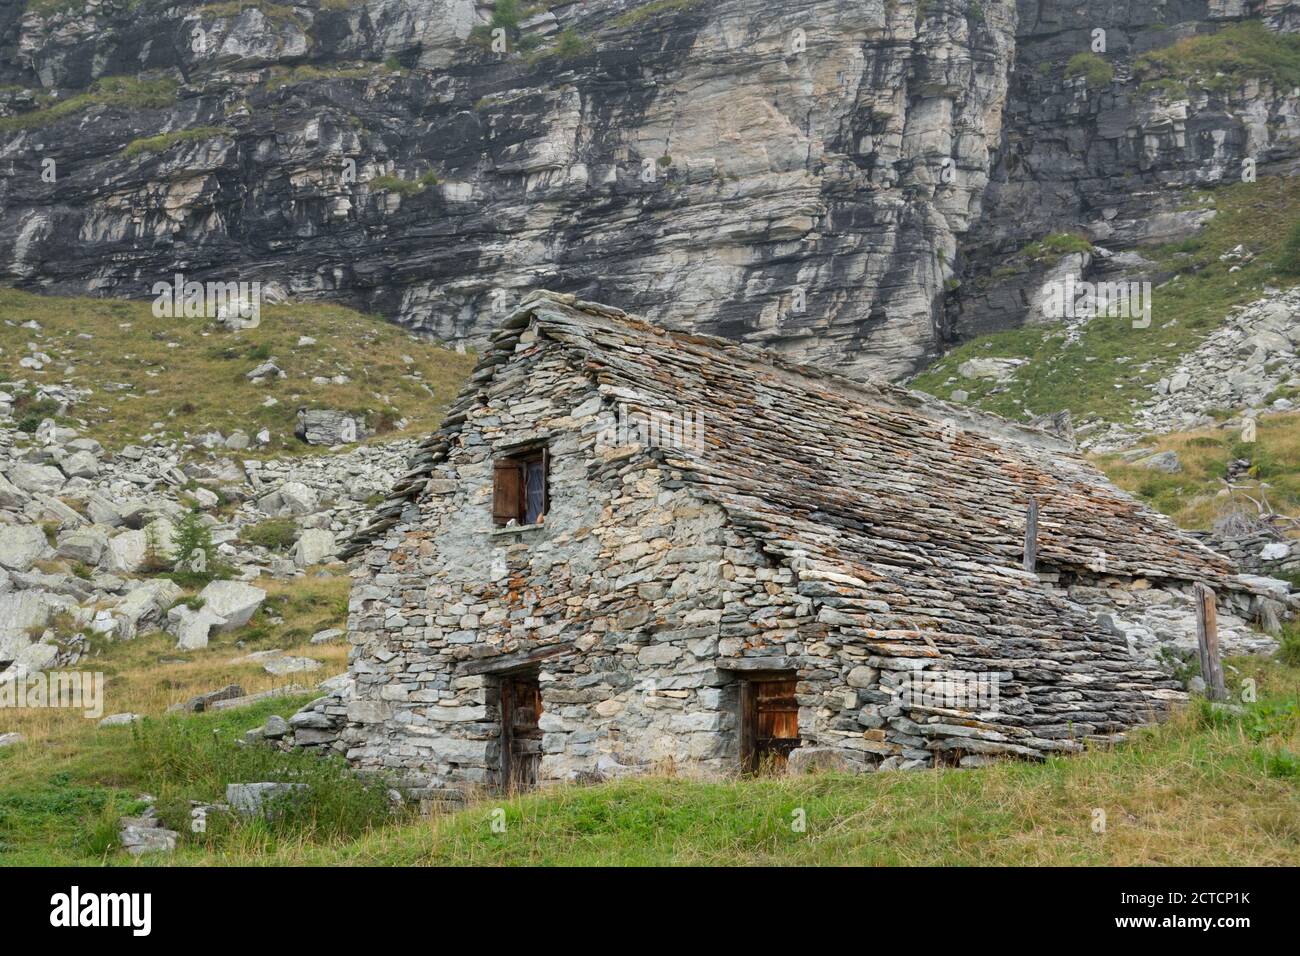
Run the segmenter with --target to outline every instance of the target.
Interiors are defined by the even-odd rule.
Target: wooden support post
[[[1194,587],[1196,601],[1198,642],[1202,677],[1205,682],[1207,697],[1211,700],[1225,700],[1227,696],[1219,650],[1217,627],[1216,595],[1212,589],[1198,582]]]
[[[1036,498],[1030,498],[1027,512],[1024,547],[1023,570],[1033,573],[1036,569],[1038,515],[1038,503]]]

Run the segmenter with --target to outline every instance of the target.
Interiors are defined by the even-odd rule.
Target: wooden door
[[[501,786],[508,792],[529,789],[536,785],[541,756],[542,733],[538,725],[543,707],[537,675],[516,675],[502,678],[500,683],[501,715]]]
[[[776,677],[746,680],[741,686],[741,747],[742,769],[748,773],[784,770],[790,752],[799,746],[798,707],[796,697],[797,677],[785,674]]]

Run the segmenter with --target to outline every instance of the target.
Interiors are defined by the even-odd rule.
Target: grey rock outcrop
[[[624,304],[656,321],[757,343],[850,374],[904,376],[955,338],[1035,320],[1037,288],[1061,261],[1006,271],[1010,254],[1052,232],[1073,231],[1121,252],[1194,234],[1208,214],[1184,209],[1186,188],[1229,181],[1246,157],[1259,159],[1261,174],[1285,174],[1296,157],[1297,93],[1268,78],[1181,93],[1143,85],[1134,63],[1148,50],[1255,15],[1277,30],[1295,29],[1281,5],[1196,0],[1140,5],[1108,0],[1073,5],[1035,0],[802,0],[672,4],[601,0],[550,7],[511,32],[509,52],[492,52],[473,31],[492,11],[469,0],[362,0],[349,4],[302,3],[288,16],[192,0],[161,7],[103,0],[77,14],[30,8],[0,36],[0,81],[21,87],[0,93],[0,113],[34,117],[0,133],[0,148],[16,165],[0,204],[0,274],[42,290],[140,296],[183,264],[195,279],[266,279],[300,296],[342,299],[443,339],[482,342],[500,316],[539,285]],[[157,89],[147,108],[106,102],[64,117],[41,118],[36,91],[72,96],[107,76],[142,72]],[[1106,28],[1105,82],[1066,70]],[[1069,254],[1069,270],[1132,270],[1137,259]],[[181,19],[204,31],[205,43],[157,43]],[[132,142],[162,135],[163,147],[121,155]],[[268,361],[249,373],[262,383],[283,373]],[[57,185],[42,181],[41,160],[56,162]],[[168,242],[124,242],[122,237],[161,236]]]
[[[329,446],[354,443],[365,436],[365,424],[346,412],[323,409],[302,409],[298,414],[297,436],[308,444]]]

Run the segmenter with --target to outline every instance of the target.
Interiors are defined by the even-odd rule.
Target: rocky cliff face
[[[317,0],[293,6],[250,0],[201,5],[191,0],[17,0],[1,11],[0,152],[0,278],[33,289],[143,297],[178,270],[195,279],[260,279],[296,296],[338,298],[445,339],[481,339],[527,290],[542,286],[619,304],[665,324],[739,337],[852,375],[907,375],[957,336],[1020,324],[1032,310],[1033,271],[989,279],[1009,251],[1053,231],[1078,230],[1120,252],[1095,267],[1141,269],[1129,250],[1196,229],[1197,216],[1180,211],[1182,187],[1224,180],[1252,155],[1265,175],[1294,164],[1300,97],[1260,80],[1210,93],[1144,90],[1131,67],[1140,52],[1241,17],[1262,17],[1275,32],[1297,28],[1297,5],[1276,0],[1057,1],[1053,0],[653,0],[590,0],[522,11],[459,0]],[[1106,29],[1108,80],[1066,75],[1071,56],[1088,50],[1096,28]]]

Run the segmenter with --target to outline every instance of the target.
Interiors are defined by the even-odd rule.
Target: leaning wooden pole
[[[1032,573],[1036,571],[1038,514],[1038,503],[1036,498],[1029,498],[1025,532],[1023,565],[1025,570]]]
[[[1205,682],[1207,697],[1212,700],[1225,700],[1227,696],[1219,647],[1217,625],[1216,594],[1212,589],[1201,583],[1196,583],[1194,589],[1196,602],[1198,643],[1202,677]]]

